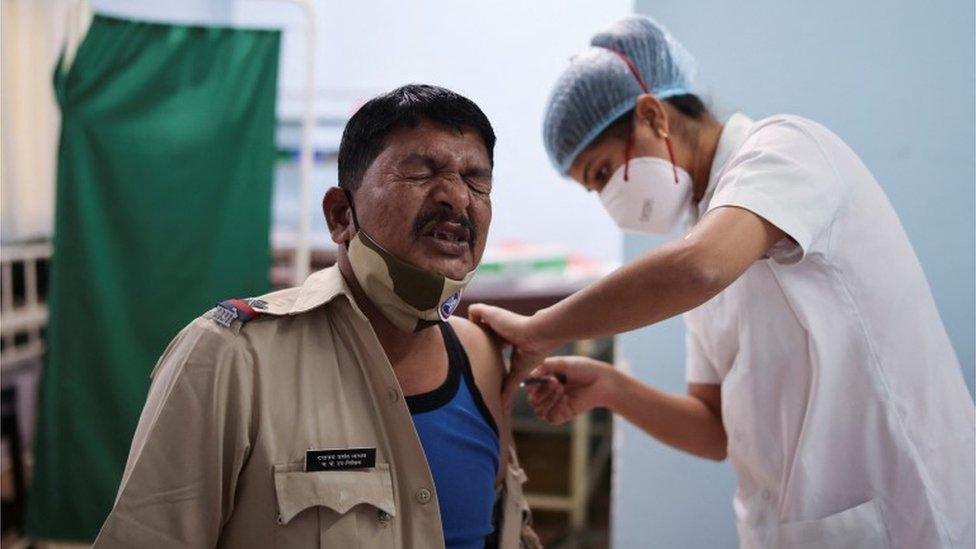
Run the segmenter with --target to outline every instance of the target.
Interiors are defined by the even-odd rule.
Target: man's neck
[[[394,369],[404,358],[408,357],[426,344],[430,336],[426,330],[419,332],[404,332],[391,323],[366,294],[358,282],[344,253],[340,253],[337,263],[341,274],[350,289],[355,303],[367,318],[383,348],[386,355]]]

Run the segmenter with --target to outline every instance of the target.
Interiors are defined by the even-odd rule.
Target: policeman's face
[[[361,228],[386,250],[415,266],[459,280],[476,268],[482,256],[491,219],[491,201],[492,169],[485,146],[477,132],[468,128],[460,131],[428,121],[423,121],[414,128],[399,128],[388,135],[385,148],[365,172],[360,187],[354,193],[354,204]]]

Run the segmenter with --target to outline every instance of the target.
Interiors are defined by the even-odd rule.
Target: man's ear
[[[346,192],[338,187],[331,187],[326,192],[323,198],[322,205],[323,212],[333,241],[337,244],[343,244],[351,240],[356,231],[352,222],[352,210]]]
[[[663,130],[666,134],[670,133],[669,122],[667,112],[662,102],[655,97],[649,94],[645,94],[637,98],[634,114],[634,126],[649,125],[655,134],[659,134]]]

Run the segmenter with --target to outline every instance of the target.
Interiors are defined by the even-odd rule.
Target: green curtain
[[[147,394],[150,372],[169,340],[192,319],[223,299],[259,294],[268,290],[270,265],[269,240],[276,95],[280,32],[148,23],[96,16],[69,70],[55,72],[55,87],[63,118],[59,148],[55,231],[49,303],[48,352],[42,381],[34,469],[28,503],[27,534],[36,539],[93,541],[113,503],[134,430]]]

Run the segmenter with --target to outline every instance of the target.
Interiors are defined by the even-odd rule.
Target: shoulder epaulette
[[[230,327],[235,320],[239,320],[243,324],[248,322],[261,314],[261,309],[266,308],[267,304],[263,300],[251,298],[252,299],[232,299],[223,301],[217,304],[213,313],[213,320],[219,324],[226,327]]]

